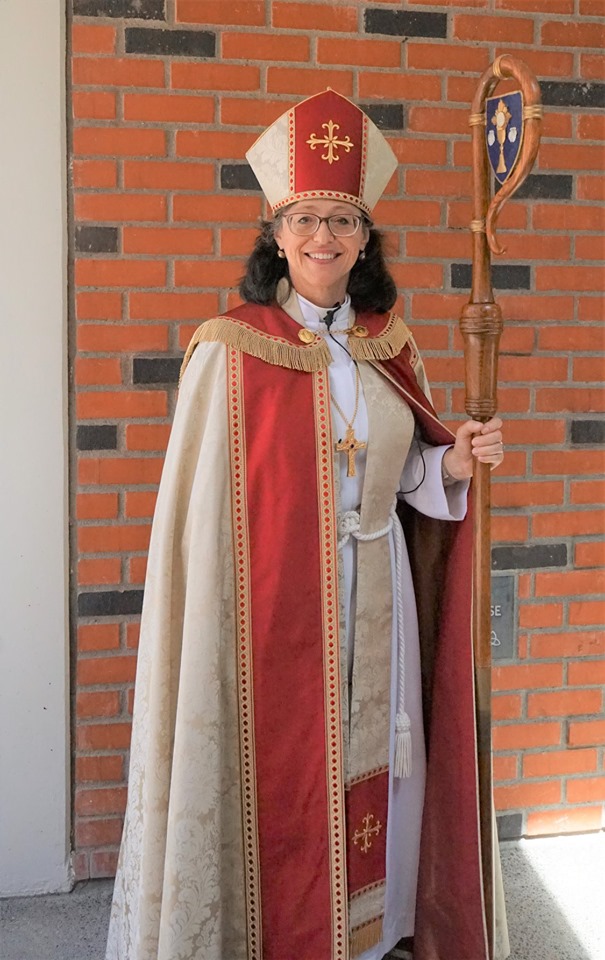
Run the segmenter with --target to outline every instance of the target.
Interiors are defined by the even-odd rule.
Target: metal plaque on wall
[[[510,659],[515,656],[515,601],[514,576],[510,575],[503,576],[492,576],[491,585],[491,648],[493,660]]]

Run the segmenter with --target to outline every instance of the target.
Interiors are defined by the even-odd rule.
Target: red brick
[[[570,487],[570,501],[572,504],[593,503],[605,503],[605,483],[599,479],[592,481],[572,481]]]
[[[375,72],[359,73],[359,85],[360,97],[377,98],[387,97],[393,100],[402,100],[408,103],[412,101],[441,101],[441,82],[439,76],[384,72]]]
[[[140,623],[133,622],[126,624],[126,629],[127,647],[130,649],[135,649],[138,647],[140,634]]]
[[[600,747],[605,741],[605,720],[592,720],[588,721],[570,721],[569,728],[568,742],[570,747],[577,747],[595,745]]]
[[[586,115],[578,117],[578,134],[581,139],[597,140],[601,140],[605,139],[605,118],[599,115]]]
[[[85,258],[75,260],[75,282],[81,286],[102,287],[137,287],[164,286],[166,282],[166,264],[158,260],[100,259]]]
[[[171,123],[201,123],[208,124],[213,123],[215,111],[213,98],[208,97],[173,94],[125,94],[123,107],[125,121],[145,121],[157,123],[166,122]]]
[[[549,359],[542,357],[508,357],[504,356],[499,359],[499,377],[501,381],[516,382],[564,381],[567,376],[567,362],[566,358],[556,359]]]
[[[113,293],[88,291],[76,293],[76,315],[78,320],[91,319],[112,319],[119,320],[122,315],[122,297],[120,293]]]
[[[535,294],[531,296],[502,293],[498,295],[498,302],[502,309],[505,320],[529,320],[535,322],[539,320],[572,320],[574,316],[574,298],[570,296],[539,296]],[[505,326],[502,342],[504,350],[508,336],[515,335],[516,327]]]
[[[559,745],[561,741],[561,724],[557,722],[541,723],[534,722],[519,724],[508,724],[495,727],[493,731],[493,744],[495,750],[502,750],[525,749]]]
[[[283,60],[290,62],[305,62],[309,60],[310,52],[309,37],[297,35],[267,35],[259,33],[232,33],[222,32],[222,55],[224,59],[245,60],[251,61],[260,60],[267,60],[272,62]]]
[[[543,445],[544,443],[559,444],[565,442],[566,422],[562,420],[547,420],[543,419],[525,420],[520,420],[508,418],[505,425],[506,435],[506,441],[509,445],[514,444]],[[547,491],[556,488],[544,487],[545,495]]]
[[[533,658],[547,658],[589,656],[598,656],[605,653],[605,638],[596,631],[544,634],[532,636],[531,645],[531,653]],[[575,604],[570,604],[571,608]]]
[[[321,64],[341,64],[347,66],[352,64],[376,68],[383,67],[401,67],[401,43],[397,41],[385,40],[324,38],[320,37],[317,41],[317,61]]]
[[[585,777],[580,779],[567,781],[566,795],[569,803],[583,803],[599,801],[605,801],[605,776],[599,777]]]
[[[498,782],[517,779],[517,766],[518,762],[516,756],[498,756],[493,758],[493,773],[494,781]]]
[[[125,222],[140,221],[165,221],[167,212],[166,198],[162,196],[143,194],[81,194],[75,196],[75,215],[77,220]]]
[[[420,350],[446,350],[448,346],[448,332],[443,326],[434,324],[429,325],[424,324],[415,330],[415,339]]]
[[[231,97],[222,99],[220,107],[221,124],[260,127],[265,128],[273,123],[290,105],[282,100],[270,100],[265,98],[252,100]]]
[[[575,544],[574,565],[577,567],[591,567],[600,566],[605,563],[605,546],[600,539],[595,541],[589,541]]]
[[[259,197],[218,195],[214,196],[199,196],[175,195],[173,203],[173,219],[177,222],[220,222],[241,222],[247,225],[251,222],[255,222],[261,216],[261,201]]]
[[[532,532],[535,537],[575,536],[589,534],[605,533],[605,512],[601,510],[597,511],[584,511],[569,511],[562,513],[546,513],[533,516],[532,524]]]
[[[585,79],[592,79],[601,80],[605,79],[605,62],[602,54],[582,54],[580,58],[580,75]]]
[[[77,519],[109,519],[116,518],[118,514],[118,493],[100,493],[98,494],[78,494],[76,500],[76,513]]]
[[[116,96],[112,93],[97,91],[83,92],[85,91],[74,91],[72,97],[72,110],[74,119],[114,119],[116,116]]]
[[[519,612],[519,626],[522,628],[535,628],[554,627],[561,626],[563,622],[563,605],[560,603],[535,603],[533,604],[521,604]]]
[[[90,855],[90,879],[112,878],[115,877],[118,863],[118,850],[110,851],[93,850]]]
[[[451,231],[446,233],[432,232],[417,232],[407,231],[405,236],[406,254],[410,257],[425,257],[434,258],[457,259],[468,257],[471,249],[470,238],[457,231]]]
[[[267,70],[267,93],[272,94],[278,93],[304,95],[310,96],[321,92],[329,86],[337,92],[345,96],[352,96],[353,90],[353,74],[351,70],[323,70],[319,71],[314,67],[308,69],[270,66]]]
[[[574,67],[573,54],[560,49],[548,52],[537,48],[529,48],[525,47],[518,51],[512,50],[508,46],[496,49],[496,56],[505,53],[512,53],[521,57],[534,72],[538,76],[568,78],[574,76]],[[552,110],[549,106],[548,111]]]
[[[390,272],[399,288],[404,289],[441,289],[443,285],[443,268],[441,264],[410,262],[408,263],[390,263]]]
[[[220,253],[225,256],[248,255],[252,249],[255,240],[258,235],[258,230],[254,229],[230,228],[226,228],[220,230]]]
[[[78,693],[76,699],[76,714],[79,719],[95,717],[113,717],[120,713],[120,696],[118,691],[100,691],[94,692]]]
[[[558,803],[561,801],[561,781],[551,781],[539,782],[505,786],[498,786],[494,788],[494,801],[496,810],[520,809]]]
[[[594,357],[592,358],[575,358],[573,364],[573,377],[575,381],[592,382],[600,382],[603,378],[605,371],[605,366],[602,357]]]
[[[224,262],[212,260],[198,260],[190,261],[182,260],[175,263],[175,286],[204,287],[218,287],[226,289],[236,289],[240,278],[244,272],[244,263],[240,260],[235,260]]]
[[[122,818],[108,819],[94,819],[78,818],[75,827],[75,835],[77,847],[98,846],[106,846],[119,843],[121,838],[123,823]],[[76,762],[76,771],[81,761],[91,762],[100,761],[121,761],[121,757],[88,757],[86,758],[78,758]],[[88,779],[82,776],[81,780]]]
[[[73,184],[75,188],[111,188],[117,186],[117,163],[108,160],[100,161],[92,160],[74,159],[72,162],[72,170]]]
[[[80,815],[88,815],[114,813],[123,813],[126,805],[126,788],[110,787],[112,788],[88,789],[80,789],[75,792],[75,812]]]
[[[544,0],[496,0],[496,8],[511,10],[517,10],[523,12],[531,12],[542,13],[546,12],[545,7]],[[574,0],[549,0],[546,9],[549,14],[557,13],[562,14],[574,12]]]
[[[497,482],[492,484],[492,504],[496,507],[519,507],[552,504],[559,504],[563,502],[564,488],[562,482],[513,482],[508,481]],[[509,439],[508,422],[506,428],[507,443]],[[536,431],[536,441],[539,435]]]
[[[206,24],[235,24],[260,26],[265,25],[265,3],[261,0],[230,0],[229,4],[225,4],[224,0],[177,0],[176,11],[176,21]]]
[[[82,651],[96,651],[116,649],[120,646],[120,629],[118,623],[96,623],[98,624],[79,625],[77,633],[78,650]],[[117,496],[112,494],[107,496]]]
[[[603,335],[598,331],[590,327],[564,326],[544,327],[538,331],[538,350],[549,350],[566,353],[576,351],[583,352],[598,349]]]
[[[133,550],[147,550],[149,543],[150,529],[148,525],[131,524],[133,525],[97,526],[80,527],[78,534],[78,547],[81,553],[108,553],[127,552]]]
[[[563,681],[563,669],[561,664],[526,664],[528,665],[502,666],[497,666],[492,669],[492,690],[511,690],[545,688],[561,686]]]
[[[575,253],[576,259],[585,260],[601,260],[605,259],[605,240],[590,235],[586,236],[575,236]],[[599,309],[602,315],[602,305],[600,302]]]
[[[222,160],[243,158],[246,152],[256,139],[256,134],[252,133],[230,132],[219,132],[210,134],[205,131],[187,130],[176,131],[176,148],[177,156],[215,158]]]
[[[128,161],[124,162],[124,184],[127,189],[176,190],[200,190],[205,191],[212,190],[214,185],[214,169],[212,164],[205,164],[197,162],[191,163],[183,161]]]
[[[468,129],[468,110],[439,107],[420,107],[414,106],[409,109],[408,120],[408,129],[412,131],[446,134],[466,134]]]
[[[80,392],[76,398],[76,409],[78,419],[101,419],[117,417],[167,417],[167,397],[164,391],[157,390],[139,391],[135,390],[131,391],[124,390],[118,392],[92,391]]]
[[[78,683],[83,686],[106,684],[117,684],[134,681],[136,669],[136,656],[129,654],[104,657],[82,658],[78,659],[77,672]],[[116,690],[114,695],[119,696]]]
[[[176,89],[200,89],[204,91],[216,90],[221,92],[231,90],[239,93],[248,90],[256,93],[260,88],[260,71],[258,67],[213,63],[171,62],[171,86]]]
[[[163,463],[163,458],[133,458],[107,457],[95,458],[81,459],[79,466],[79,483],[97,485],[112,484],[154,484],[159,482]],[[112,527],[102,529],[119,531],[119,528]],[[135,547],[135,549],[144,549],[144,547]]]
[[[536,777],[547,777],[562,776],[571,774],[597,772],[598,758],[596,749],[573,750],[565,750],[549,751],[526,755],[523,759],[523,777],[527,778]]]
[[[72,25],[72,54],[84,53],[89,54],[112,54],[115,50],[117,28],[112,26],[96,25],[78,23]]]
[[[74,85],[88,85],[138,87],[164,87],[164,65],[161,61],[152,59],[116,58],[102,58],[83,57],[72,60],[72,78]]]
[[[126,445],[128,450],[138,450],[157,451],[164,452],[166,449],[171,428],[169,424],[137,424],[129,423],[126,427]]]
[[[77,581],[79,585],[119,584],[121,580],[121,561],[117,558],[107,558],[105,559],[79,559],[77,571]]]
[[[527,228],[527,207],[521,203],[515,203],[504,206],[499,222],[501,230],[512,229],[522,230]],[[447,227],[468,229],[472,216],[472,207],[470,201],[449,201],[447,205]],[[531,299],[525,295],[526,300]]]
[[[540,168],[545,169],[559,169],[567,171],[576,170],[601,170],[603,165],[603,149],[601,145],[555,144],[549,143],[546,149],[540,155]]]
[[[335,6],[324,4],[316,4],[285,2],[272,3],[272,23],[275,28],[288,28],[300,30],[357,33],[358,12],[354,6]]]
[[[462,46],[457,44],[423,42],[410,37],[405,44],[407,52],[407,67],[411,69],[447,71],[451,70],[469,72],[481,74],[488,65],[490,58],[487,48]]]
[[[605,659],[597,662],[593,661],[589,662],[573,662],[568,665],[568,686],[584,685],[587,686],[593,685],[597,685],[601,686],[605,685]]]
[[[536,451],[533,455],[533,469],[535,474],[557,474],[572,475],[596,473],[600,474],[603,469],[603,454],[597,450],[580,450],[576,451],[557,451],[555,457],[552,451]],[[556,409],[560,412],[563,408],[563,396],[560,402]],[[581,412],[586,412],[587,408],[583,407]],[[551,409],[555,409],[553,399]],[[568,391],[558,391],[563,393]]]
[[[601,176],[594,176],[587,175],[576,177],[576,192],[578,199],[589,200],[605,200],[605,179]]]
[[[446,383],[459,381],[463,378],[464,372],[464,359],[461,357],[453,357],[449,358],[441,357],[426,357],[425,364],[429,377],[429,382],[440,383]]]
[[[77,337],[79,350],[95,352],[113,352],[150,350],[166,350],[168,346],[168,332],[166,326],[152,325],[116,325],[110,324],[104,325],[88,324],[79,326]]]
[[[570,266],[559,265],[555,266],[538,266],[535,271],[536,277],[536,290],[553,290],[551,289],[578,291],[592,291],[599,292],[603,286],[603,276],[601,271],[592,267]]]
[[[565,571],[559,572],[536,573],[535,590],[536,596],[557,596],[587,594],[596,594],[605,592],[605,571]]]
[[[423,226],[438,225],[440,217],[440,208],[438,202],[422,200],[386,200],[382,199],[376,209],[376,221],[382,224],[387,224],[411,226]]]
[[[533,211],[533,227],[539,230],[587,230],[600,231],[603,226],[603,212],[598,206],[578,206],[568,203],[555,205],[536,204]]]
[[[534,42],[534,24],[532,19],[510,17],[457,14],[453,19],[453,35],[457,40],[478,41],[483,43],[490,41],[499,43],[508,42],[529,44]]]
[[[157,491],[127,491],[125,502],[125,515],[130,518],[149,518],[153,516],[157,497]]]
[[[541,44],[547,46],[566,47],[575,46],[585,48],[593,48],[602,49],[605,44],[605,31],[602,25],[596,22],[588,23],[580,23],[567,20],[549,22],[542,24],[541,37]]]
[[[129,749],[131,733],[131,723],[108,723],[98,724],[79,725],[76,731],[77,748],[81,750],[108,750]]]
[[[566,807],[559,810],[540,810],[528,813],[525,819],[525,829],[528,836],[543,836],[547,834],[576,833],[586,833],[593,830],[600,830],[602,826],[602,807],[582,807],[578,808]]]
[[[492,697],[492,717],[494,721],[505,720],[511,720],[520,718],[522,710],[522,698],[519,694],[509,695],[498,694]]]
[[[492,516],[491,529],[492,537],[495,542],[513,542],[522,543],[527,541],[529,532],[529,522],[527,517],[519,516]]]
[[[75,367],[75,382],[77,386],[86,385],[109,385],[122,384],[122,379],[121,368],[119,359],[101,358],[76,358]]]
[[[168,319],[183,320],[194,319],[200,322],[205,319],[216,315],[218,311],[218,299],[216,294],[182,293],[131,293],[129,299],[131,318],[148,320],[159,319]]]
[[[602,297],[592,296],[578,297],[578,319],[581,321],[595,321],[600,324],[603,318],[604,310],[603,301]],[[601,325],[596,332],[596,337],[600,340],[605,330]]]
[[[73,132],[73,151],[75,155],[87,156],[160,156],[166,154],[166,145],[165,134],[163,130],[140,128],[126,128],[88,126],[76,128]]]
[[[602,16],[605,12],[605,5],[604,0],[580,0],[579,7],[579,11],[582,16]]]
[[[529,693],[527,710],[529,718],[555,717],[576,715],[593,714],[599,712],[602,707],[602,694],[600,690],[583,689],[575,691],[563,690],[547,693]]]
[[[142,557],[135,557],[130,560],[128,566],[128,581],[130,584],[137,585],[144,584],[145,580],[147,564],[147,556]]]
[[[207,254],[213,252],[213,239],[211,230],[180,228],[169,228],[124,227],[123,234],[123,249],[125,253],[170,254]]]
[[[446,144],[443,140],[429,139],[412,139],[407,138],[391,138],[390,144],[400,164],[406,165],[421,164],[425,166],[443,166],[446,161]]]
[[[412,302],[412,315],[417,319],[451,320],[459,316],[462,307],[469,297],[463,294],[422,293],[413,295]],[[419,333],[422,327],[414,332]]]

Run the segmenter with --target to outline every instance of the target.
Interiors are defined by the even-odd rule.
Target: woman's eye
[[[351,226],[354,221],[352,217],[344,215],[340,216],[337,216],[330,218],[335,225],[342,225]]]
[[[313,218],[309,215],[297,215],[295,222],[300,225],[306,225],[312,222]]]

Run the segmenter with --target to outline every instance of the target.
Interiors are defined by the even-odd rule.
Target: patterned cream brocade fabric
[[[116,881],[106,960],[247,960],[235,658],[220,655],[226,647],[235,650],[233,562],[230,499],[223,494],[229,483],[225,347],[218,343],[201,345],[191,362],[192,372],[183,382],[159,495],[150,551],[136,686],[136,702],[125,832]],[[184,610],[177,599],[185,595]]]

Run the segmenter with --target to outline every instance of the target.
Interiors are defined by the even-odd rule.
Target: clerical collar
[[[297,293],[298,300],[306,327],[312,331],[323,333],[328,331],[323,319],[329,308],[318,306]],[[342,332],[348,329],[349,321],[349,314],[351,302],[350,296],[347,294],[343,302],[334,315],[334,319],[330,329],[333,332]]]

